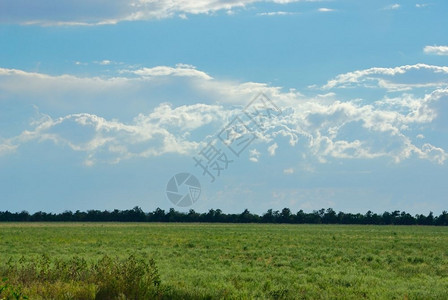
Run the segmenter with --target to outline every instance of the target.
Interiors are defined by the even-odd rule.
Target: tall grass
[[[113,258],[106,255],[97,261],[89,263],[83,258],[76,256],[66,260],[57,258],[53,259],[46,255],[35,257],[21,258],[16,261],[11,258],[0,270],[0,274],[3,278],[3,284],[0,288],[0,299],[27,299],[26,294],[36,295],[45,299],[140,299],[159,298],[161,294],[158,270],[153,259],[146,259],[132,255],[124,259]]]

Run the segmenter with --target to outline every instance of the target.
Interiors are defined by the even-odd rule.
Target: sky
[[[181,211],[192,209],[201,212],[219,208],[228,213],[238,213],[246,209],[259,214],[271,209],[312,210],[331,207],[337,211],[354,212],[404,210],[413,214],[440,213],[448,207],[448,3],[442,0],[425,1],[343,0],[231,0],[171,0],[88,0],[40,1],[0,0],[0,210],[57,212],[95,209],[108,210],[140,207],[146,211],[174,208]],[[175,206],[166,195],[167,183],[178,173],[190,173],[201,183],[200,196],[188,207]],[[179,193],[189,193],[184,184]]]

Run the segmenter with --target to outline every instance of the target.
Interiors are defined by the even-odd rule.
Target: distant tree
[[[433,225],[434,223],[434,218],[432,210],[428,215],[426,219],[426,225]]]
[[[73,215],[72,211],[64,211],[60,216],[61,221],[66,222],[73,221]]]
[[[216,222],[215,217],[215,211],[214,209],[210,209],[206,215],[205,217],[205,221],[208,222]]]
[[[157,209],[152,213],[152,220],[158,222],[162,222],[166,221],[166,218],[165,211],[159,208],[155,208]]]
[[[216,222],[222,222],[226,219],[222,218],[224,217],[221,209],[216,209],[215,212],[214,217]]]
[[[178,212],[173,208],[170,208],[168,213],[167,213],[166,217],[168,221],[169,222],[180,222],[182,219],[182,214]]]
[[[382,216],[382,220],[383,224],[388,225],[393,224],[393,219],[392,214],[388,212],[384,212]]]
[[[306,215],[303,210],[299,210],[296,214],[293,219],[294,219],[294,223],[298,223],[300,224],[305,223],[306,219]]]
[[[403,211],[400,215],[398,219],[397,223],[401,225],[412,225],[416,223],[415,220],[410,214]]]
[[[199,214],[197,213],[192,209],[190,209],[187,216],[187,220],[190,222],[198,222],[199,220]]]
[[[252,216],[249,210],[247,209],[245,209],[239,216],[238,221],[242,223],[246,223],[251,222],[252,218]]]
[[[273,210],[269,208],[267,212],[263,214],[262,219],[261,217],[262,222],[269,223],[274,223],[275,220],[273,214]]]
[[[307,218],[306,223],[317,224],[323,223],[322,222],[322,217],[325,211],[326,210],[322,209],[319,211],[314,210],[312,213],[307,215]]]
[[[435,221],[434,222],[435,225],[444,226],[448,226],[448,215],[447,211],[443,211],[441,215],[437,217]],[[431,213],[432,215],[432,212]]]
[[[288,208],[283,208],[280,214],[279,218],[281,223],[291,223],[292,221],[291,214],[291,210]]]
[[[328,208],[322,216],[321,213],[321,211],[319,211],[320,216],[321,215],[322,223],[328,224],[332,224],[337,223],[338,219],[336,213],[332,208]]]
[[[24,210],[20,212],[17,219],[21,221],[30,221],[30,216],[28,212]]]

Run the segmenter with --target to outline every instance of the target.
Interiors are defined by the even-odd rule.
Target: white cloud
[[[274,12],[267,12],[257,13],[257,15],[262,16],[277,16],[294,15],[298,13],[293,12],[277,11]]]
[[[249,160],[253,162],[258,162],[258,160],[261,155],[261,153],[255,149],[251,149],[250,151],[249,149]]]
[[[421,158],[428,159],[439,164],[443,164],[448,158],[448,153],[443,149],[439,147],[434,146],[428,143],[425,143],[421,149],[416,150],[417,153]]]
[[[278,147],[277,143],[276,143],[272,144],[272,145],[268,147],[268,151],[269,155],[274,156],[276,152],[276,150]]]
[[[423,8],[428,6],[428,4],[427,3],[423,3],[421,4],[417,4],[415,5],[417,9],[418,8]]]
[[[187,14],[212,14],[222,11],[232,14],[238,9],[243,9],[248,6],[265,1],[259,0],[236,0],[232,1],[220,0],[205,0],[189,1],[177,0],[173,1],[161,0],[140,0],[136,1],[126,0],[109,0],[105,6],[104,1],[97,0],[85,1],[70,0],[55,2],[46,1],[28,2],[12,0],[3,0],[3,7],[5,9],[0,10],[0,19],[5,23],[18,23],[28,25],[55,26],[77,26],[104,25],[115,24],[122,21],[132,21],[168,18],[178,16],[185,19]],[[299,2],[301,0],[267,0],[267,2],[271,2],[279,4],[286,4],[294,2]]]
[[[168,153],[191,155],[211,135],[217,132],[225,125],[259,92],[265,92],[283,111],[282,116],[265,121],[265,131],[257,133],[257,137],[248,158],[255,163],[261,155],[257,148],[261,144],[268,149],[268,155],[274,155],[279,146],[289,143],[290,151],[299,151],[307,156],[307,162],[317,161],[323,163],[333,160],[389,158],[393,161],[398,162],[414,157],[442,164],[447,158],[447,153],[436,138],[426,138],[424,145],[414,143],[415,137],[419,134],[429,136],[425,131],[436,126],[445,126],[448,88],[437,88],[432,92],[419,96],[407,93],[396,94],[392,97],[385,96],[376,100],[349,99],[341,100],[335,92],[323,95],[307,96],[295,91],[284,92],[280,87],[274,87],[261,83],[220,81],[186,64],[173,67],[160,66],[121,73],[132,77],[93,78],[81,78],[69,75],[54,76],[38,73],[31,73],[20,70],[0,69],[0,89],[3,95],[25,105],[36,104],[46,115],[40,114],[36,121],[21,129],[20,134],[6,139],[0,139],[0,155],[10,155],[28,143],[43,141],[53,141],[56,147],[64,146],[86,154],[85,165],[92,165],[99,162],[116,163],[124,159],[162,155]],[[392,68],[375,68],[343,74],[328,82],[332,88],[355,83],[362,87],[367,77],[374,78],[404,74],[410,70],[428,70],[432,73],[446,75],[445,67],[420,65]],[[175,86],[177,91],[161,101],[160,96],[171,92]],[[116,96],[115,105],[110,97]]]
[[[0,156],[15,152],[18,146],[16,145],[10,145],[8,141],[4,142],[6,141],[0,143]]]
[[[394,4],[389,5],[385,7],[384,6],[384,10],[396,10],[400,8],[401,6],[401,5],[396,3]]]
[[[448,89],[439,89],[420,98],[404,94],[394,99],[386,98],[372,102],[363,103],[356,100],[345,102],[311,99],[298,105],[292,106],[293,110],[285,110],[281,120],[283,126],[272,134],[275,138],[284,137],[290,138],[290,145],[299,145],[308,147],[310,154],[321,162],[327,162],[329,158],[342,159],[373,159],[383,157],[388,157],[397,162],[414,157],[430,160],[439,163],[443,163],[447,156],[445,150],[439,147],[431,148],[427,146],[419,147],[413,144],[409,136],[417,125],[431,123],[438,118],[438,110],[434,104],[446,102],[448,98]]]
[[[33,129],[24,131],[18,136],[11,138],[0,144],[0,153],[5,154],[6,150],[16,150],[20,145],[34,141],[40,142],[45,141],[51,141],[60,146],[67,146],[74,151],[81,151],[87,154],[85,164],[90,166],[98,162],[117,163],[122,160],[138,157],[145,157],[158,156],[168,153],[176,153],[182,155],[191,155],[204,142],[200,141],[189,141],[187,138],[190,131],[214,121],[215,113],[219,111],[219,107],[200,104],[172,109],[162,103],[154,112],[148,115],[138,115],[131,123],[125,123],[114,120],[107,120],[96,115],[85,113],[69,115],[54,119],[46,115],[41,115],[40,119],[33,122]],[[162,112],[167,113],[161,118]]]
[[[333,12],[336,10],[329,8],[319,8],[318,11],[321,12]]]
[[[288,169],[284,169],[283,172],[285,174],[290,175],[294,173],[294,169],[292,168],[286,168]]]
[[[130,71],[125,72],[130,72],[140,76],[148,76],[152,77],[157,76],[179,76],[192,77],[196,77],[208,80],[213,78],[204,72],[196,70],[194,66],[182,64],[178,64],[175,68],[166,66],[159,66],[151,68],[143,68],[138,70]]]
[[[447,55],[448,55],[448,46],[425,46],[424,49],[424,53],[429,54],[433,54],[442,56]]]
[[[413,88],[430,87],[440,87],[448,85],[448,66],[438,66],[423,64],[416,64],[414,65],[408,65],[391,68],[380,68],[376,67],[363,70],[359,70],[339,75],[335,78],[327,82],[327,84],[323,86],[324,89],[341,88],[348,88],[357,86],[361,86],[369,88],[382,88],[393,91],[400,91],[409,90]],[[406,78],[407,75],[413,78]]]

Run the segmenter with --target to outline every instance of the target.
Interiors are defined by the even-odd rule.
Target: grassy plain
[[[5,272],[6,265],[24,260],[34,260],[46,253],[51,260],[71,260],[74,256],[84,259],[89,264],[94,264],[106,255],[116,260],[125,259],[132,255],[139,258],[153,258],[160,274],[160,298],[209,299],[364,299],[448,299],[448,227],[398,226],[311,225],[234,224],[74,223],[1,223],[0,228],[0,272]],[[42,297],[59,297],[27,284],[21,286],[21,291],[32,299]],[[91,292],[88,297],[94,298],[99,288],[91,283]],[[70,282],[58,283],[58,289],[70,289]],[[64,292],[64,298],[79,298],[76,293]]]

